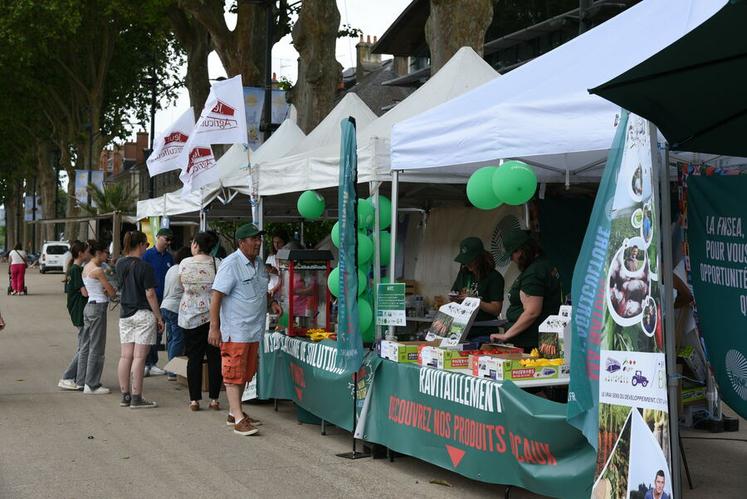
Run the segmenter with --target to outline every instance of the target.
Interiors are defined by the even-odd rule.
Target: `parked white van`
[[[40,273],[44,273],[50,270],[58,270],[63,271],[65,256],[69,249],[69,243],[62,241],[45,241],[43,245],[39,263]]]

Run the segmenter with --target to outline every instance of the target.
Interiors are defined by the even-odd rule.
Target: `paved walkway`
[[[29,297],[0,296],[0,307],[9,327],[0,336],[0,498],[146,498],[247,496],[252,497],[395,497],[462,498],[503,496],[505,487],[477,483],[415,459],[346,461],[334,455],[350,449],[350,434],[332,428],[327,437],[320,436],[318,426],[297,424],[292,406],[284,402],[276,414],[270,405],[248,405],[248,412],[265,422],[259,437],[240,437],[225,426],[225,412],[189,412],[187,388],[158,376],[145,379],[145,397],[159,401],[159,409],[135,411],[118,407],[116,368],[119,351],[116,311],[109,316],[106,365],[102,382],[115,393],[101,397],[61,391],[55,385],[74,350],[75,332],[67,317],[60,274],[40,275],[33,269],[28,276]],[[746,442],[685,440],[685,444],[698,488],[685,497],[743,497],[743,469],[747,459]],[[525,491],[513,490],[512,498],[538,497]],[[722,434],[717,437],[744,438],[745,432],[738,434]],[[446,481],[450,486],[432,484],[433,480]],[[699,433],[692,436],[709,438],[713,435]]]

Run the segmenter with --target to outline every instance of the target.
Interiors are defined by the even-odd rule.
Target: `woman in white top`
[[[83,267],[82,277],[88,296],[88,300],[83,313],[83,330],[81,336],[79,348],[78,369],[76,378],[79,383],[84,383],[84,394],[110,394],[110,389],[101,385],[101,376],[104,364],[106,340],[107,309],[110,297],[114,297],[117,293],[107,279],[102,265],[108,260],[109,254],[107,245],[100,241],[92,241],[90,247],[91,260]]]
[[[279,301],[279,297],[280,289],[282,285],[282,281],[279,274],[279,263],[277,260],[277,252],[286,245],[288,238],[284,232],[280,231],[273,233],[271,241],[271,253],[267,258],[265,262],[270,279],[268,285],[268,293],[274,298]]]
[[[161,305],[161,313],[164,319],[167,338],[167,351],[169,360],[175,357],[184,355],[184,333],[178,322],[179,307],[184,290],[179,277],[179,264],[191,255],[191,249],[188,247],[183,247],[176,252],[174,259],[174,264],[170,267],[165,276],[164,295]],[[172,373],[167,373],[169,381],[176,381],[176,374]]]
[[[9,254],[10,261],[10,265],[9,269],[11,277],[11,295],[18,295],[23,294],[25,287],[25,273],[28,262],[26,252],[22,250],[22,246],[21,243],[17,243],[14,248]]]
[[[220,349],[208,343],[210,298],[213,284],[220,260],[210,255],[214,241],[213,237],[208,233],[200,232],[195,237],[191,245],[192,256],[183,260],[179,265],[179,275],[184,291],[179,308],[178,324],[184,331],[186,353],[188,357],[187,374],[190,397],[190,409],[196,411],[200,409],[199,402],[202,397],[202,361],[207,356],[210,408],[216,410],[221,409],[218,401],[222,381]]]

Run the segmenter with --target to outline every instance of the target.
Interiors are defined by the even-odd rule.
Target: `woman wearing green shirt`
[[[479,309],[475,319],[476,322],[494,320],[500,315],[503,303],[504,291],[504,280],[502,275],[495,270],[495,264],[493,258],[484,248],[482,241],[476,237],[470,237],[463,240],[460,244],[459,253],[454,260],[462,265],[452,287],[452,292],[451,296],[460,302],[467,297],[476,297],[481,300]],[[488,336],[493,328],[486,326],[474,326],[469,329],[468,338],[472,339]]]
[[[514,282],[509,293],[509,307],[506,313],[507,325],[502,333],[491,334],[491,340],[511,343],[528,351],[538,346],[538,327],[550,315],[557,312],[561,304],[561,285],[558,270],[546,257],[537,242],[525,231],[517,231],[506,236],[504,244],[507,253],[511,255],[512,261],[517,264],[521,273]]]

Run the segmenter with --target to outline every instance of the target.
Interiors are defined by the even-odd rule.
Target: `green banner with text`
[[[275,332],[265,334],[260,349],[260,371],[258,379],[258,388],[259,398],[266,399],[274,398],[291,400],[304,409],[316,416],[341,428],[352,431],[353,427],[353,416],[352,412],[354,381],[353,374],[336,367],[337,350],[333,341],[313,342]],[[368,391],[381,358],[370,352],[364,358],[363,363],[357,374],[357,411],[359,415]]]
[[[384,360],[376,374],[371,393],[370,407],[367,413],[363,437],[367,441],[383,445],[398,452],[419,458],[473,479],[485,482],[520,486],[537,493],[558,497],[589,497],[594,471],[595,453],[580,431],[566,423],[564,405],[531,395],[509,382],[501,383],[453,372],[396,363]]]
[[[747,239],[746,235],[747,207],[743,196],[747,190],[747,176],[692,176],[688,178],[688,242],[694,295],[700,320],[699,324],[710,362],[719,385],[722,398],[729,406],[743,417],[747,417],[747,337],[744,333],[747,327]]]

